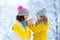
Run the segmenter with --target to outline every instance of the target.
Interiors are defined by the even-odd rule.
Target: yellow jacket
[[[47,34],[47,30],[49,27],[49,23],[46,24],[46,25],[42,23],[40,23],[36,26],[32,24],[28,26],[30,27],[30,29],[34,32],[34,36],[33,40],[47,40],[47,36],[46,32]]]
[[[25,31],[19,23],[15,23],[13,26],[12,30],[18,34],[19,36],[25,40],[28,40],[29,39],[31,34],[30,30],[26,25],[26,29]]]

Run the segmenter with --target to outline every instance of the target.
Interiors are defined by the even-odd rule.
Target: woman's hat
[[[25,8],[22,7],[24,6],[18,6],[18,15],[21,16],[28,14],[29,14],[27,9]]]

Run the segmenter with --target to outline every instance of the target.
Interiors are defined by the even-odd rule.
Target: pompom
[[[19,5],[17,9],[20,10],[24,7],[20,5]]]
[[[41,13],[43,13],[43,10],[38,11]]]
[[[46,8],[42,8],[42,10],[46,11]]]

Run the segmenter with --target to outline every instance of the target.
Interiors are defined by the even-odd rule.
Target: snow
[[[27,8],[28,9],[30,13],[29,17],[33,17],[34,24],[36,20],[35,21],[36,17],[36,12],[41,8],[46,7],[47,9],[47,13],[46,14],[50,22],[50,29],[48,31],[48,40],[56,40],[56,35],[57,35],[58,38],[58,40],[60,40],[60,30],[59,32],[60,28],[60,8],[59,4],[60,6],[59,2],[60,2],[59,0],[56,0],[55,5],[56,3],[56,9],[54,9],[54,0],[35,0],[37,1],[33,0],[34,1],[28,0],[23,1],[25,0],[0,0],[0,40],[13,40],[13,35],[12,37],[13,33],[12,35],[12,29],[11,31],[12,26],[16,20],[15,17],[16,19],[17,11],[17,6],[20,4]],[[56,23],[55,18],[56,20],[55,14],[55,10],[56,12],[58,17],[57,21],[58,19],[58,23]],[[58,24],[58,29],[57,32],[58,30],[58,34],[56,34],[56,29],[56,24]]]

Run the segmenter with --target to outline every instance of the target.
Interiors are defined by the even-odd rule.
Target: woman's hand
[[[32,19],[29,19],[27,22],[28,25],[32,24]]]

